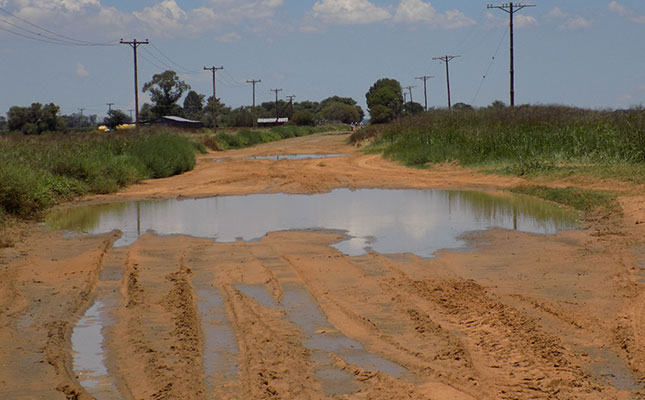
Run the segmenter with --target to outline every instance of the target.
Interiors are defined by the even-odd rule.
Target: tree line
[[[225,105],[219,98],[214,100],[212,96],[197,93],[186,83],[180,79],[175,71],[170,70],[154,75],[150,81],[144,84],[143,91],[149,94],[151,102],[143,105],[139,113],[139,121],[144,123],[154,121],[164,116],[177,116],[202,122],[205,127],[213,127],[212,111],[215,106],[218,127],[253,127],[255,118],[288,117],[294,125],[311,126],[329,123],[357,123],[363,120],[366,114],[353,98],[333,96],[319,102],[315,101],[289,102],[282,100],[275,102],[264,102],[254,108],[250,106],[243,106],[235,108]],[[131,116],[119,109],[111,109],[102,121],[95,115],[85,116],[81,114],[59,115],[60,108],[53,103],[46,104],[34,103],[28,107],[15,106],[11,107],[6,118],[0,116],[0,131],[15,131],[27,134],[38,134],[49,131],[89,130],[95,129],[100,122],[110,128],[133,122]],[[179,104],[183,97],[183,104]]]

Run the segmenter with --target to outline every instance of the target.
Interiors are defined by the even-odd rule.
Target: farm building
[[[189,129],[201,129],[203,126],[202,122],[200,121],[191,120],[175,116],[164,116],[150,122],[151,125],[158,125],[178,128]]]
[[[275,126],[282,125],[286,124],[289,120],[290,119],[285,117],[283,118],[258,118],[257,122],[258,126],[265,127],[270,127]]]

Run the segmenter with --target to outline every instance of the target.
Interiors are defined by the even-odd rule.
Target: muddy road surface
[[[0,251],[0,399],[597,399],[645,399],[645,188],[577,177],[577,181],[539,182],[545,185],[619,189],[621,210],[589,217],[581,228],[547,235],[503,229],[480,230],[461,237],[468,249],[438,249],[432,257],[371,251],[350,256],[332,245],[347,239],[347,231],[318,229],[273,231],[259,237],[218,241],[198,235],[166,235],[140,229],[135,240],[124,245],[121,231],[92,235],[48,230],[43,224],[13,227],[16,245]],[[186,199],[267,193],[318,194],[340,189],[474,189],[491,192],[523,183],[522,179],[481,174],[450,164],[427,170],[408,169],[345,144],[346,134],[327,134],[293,139],[247,149],[201,155],[196,169],[179,177],[144,182],[114,195],[85,199],[83,205],[158,199]],[[302,154],[316,157],[264,157]]]

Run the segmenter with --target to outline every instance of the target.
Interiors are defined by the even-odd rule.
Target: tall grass
[[[519,175],[556,169],[561,165],[578,165],[623,163],[636,164],[645,163],[645,111],[641,109],[614,112],[585,110],[558,106],[525,106],[512,109],[488,109],[456,111],[438,110],[407,118],[388,125],[375,126],[359,132],[350,140],[357,141],[370,137],[375,137],[372,149],[411,166],[421,166],[448,161],[457,161],[464,165],[502,165],[507,172]]]
[[[222,132],[217,134],[215,138],[219,148],[226,149],[232,149],[248,147],[260,144],[289,138],[305,136],[317,133],[336,131],[346,131],[350,129],[345,125],[328,125],[316,127],[286,125],[284,126],[279,126],[268,129],[243,129],[237,132],[233,133]]]
[[[42,211],[59,202],[85,194],[113,192],[124,186],[142,179],[168,177],[194,168],[197,146],[187,139],[165,130],[156,132],[103,134],[99,133],[71,134],[51,134],[36,136],[0,136],[0,212],[21,217],[37,216]]]

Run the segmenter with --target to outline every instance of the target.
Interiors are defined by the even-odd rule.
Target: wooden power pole
[[[284,89],[271,89],[272,92],[275,92],[276,100],[275,99],[276,115],[276,125],[278,122],[279,117],[278,100],[278,93]]]
[[[253,88],[252,112],[253,122],[253,127],[257,127],[256,106],[256,85],[257,83],[261,83],[261,80],[257,80],[251,79],[252,80],[248,80],[245,82],[252,84]]]
[[[460,57],[459,55],[444,55],[446,56],[437,57],[433,57],[433,60],[439,60],[445,63],[446,67],[446,77],[447,85],[448,105],[448,109],[451,109],[451,96],[450,89],[449,68],[449,62],[455,58]]]
[[[137,61],[137,48],[141,45],[145,45],[149,44],[148,38],[144,41],[138,41],[135,39],[132,41],[125,41],[121,38],[120,44],[126,44],[130,45],[133,49],[134,55],[134,76],[135,98],[135,123],[138,127],[139,120],[138,115],[139,115],[138,96],[138,84]]]
[[[204,67],[204,70],[210,71],[212,72],[213,98],[212,112],[213,126],[213,131],[216,132],[217,125],[216,114],[216,104],[217,100],[216,95],[216,71],[219,70],[223,70],[223,67],[218,67],[212,66],[214,67]]]
[[[495,8],[500,9],[508,13],[510,19],[509,23],[510,33],[510,106],[514,108],[515,102],[514,73],[514,14],[524,8],[529,7],[534,7],[535,5],[531,4],[527,4],[515,3],[511,2],[498,5],[494,5],[490,4],[486,7],[489,9]]]
[[[426,113],[428,111],[428,107],[427,88],[427,81],[430,79],[434,78],[434,76],[423,76],[421,77],[415,77],[415,79],[422,80],[423,80],[424,84],[424,88],[425,108]]]

